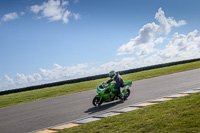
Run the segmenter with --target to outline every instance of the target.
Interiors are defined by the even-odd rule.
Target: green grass
[[[95,89],[101,82],[108,80],[108,78],[104,79],[101,79],[89,81],[82,82],[78,83],[62,85],[61,86],[49,87],[41,89],[29,91],[22,92],[5,95],[0,96],[0,108],[13,105],[29,102],[58,96],[74,93],[83,91]],[[149,70],[135,73],[123,75],[122,76],[124,80],[132,80],[134,81],[148,78],[155,77],[168,74],[195,69],[200,68],[200,61],[198,61],[196,62],[178,65],[156,69]]]
[[[126,133],[181,133],[200,133],[200,93],[196,93],[191,95],[172,100],[164,102],[154,105],[146,107],[136,110],[111,117],[108,117],[98,121],[92,122],[75,127],[68,129],[63,130],[58,133]]]

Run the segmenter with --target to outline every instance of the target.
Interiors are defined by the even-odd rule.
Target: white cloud
[[[26,12],[23,12],[19,13],[23,16],[25,13]]]
[[[79,2],[79,0],[74,0],[74,2],[75,4]]]
[[[68,11],[66,11],[63,16],[63,21],[64,23],[68,23],[69,19],[68,19],[70,14],[72,14]]]
[[[14,83],[13,79],[6,75],[4,75],[4,80],[9,84],[14,84]]]
[[[164,39],[163,37],[158,37],[160,38],[155,38],[157,39],[153,42],[156,44],[158,44],[163,43]]]
[[[80,14],[73,13],[73,15],[76,20],[81,19],[81,18]]]
[[[37,73],[35,73],[33,74],[35,81],[42,81],[42,77],[41,74]]]
[[[16,74],[17,80],[17,82],[16,83],[20,85],[23,84],[25,84],[25,86],[28,82],[27,76],[26,76],[23,74],[16,73],[18,74]]]
[[[35,6],[31,6],[30,9],[33,13],[39,13],[40,10],[43,10],[44,6],[33,5]]]
[[[44,69],[40,69],[41,75],[43,80],[55,80],[53,81],[57,80],[66,79],[76,78],[81,76],[84,75],[84,71],[86,71],[83,69],[87,68],[87,64],[79,64],[75,66],[67,67],[63,67],[57,64],[54,64],[54,69],[50,70]]]
[[[2,87],[3,89],[8,87],[12,87],[14,84],[14,83],[13,79],[8,76],[9,75],[4,75],[3,79],[0,79],[0,91]]]
[[[163,12],[162,8],[159,8],[159,9],[155,16],[155,19],[158,20],[159,24],[160,22],[159,28],[157,32],[159,32],[156,34],[161,34],[165,33],[163,34],[168,34],[171,30],[172,27],[178,27],[186,24],[187,23],[183,20],[180,20],[177,24],[176,19],[175,21],[172,17],[166,18],[165,15],[164,10]]]
[[[71,16],[71,12],[65,7],[70,3],[67,1],[61,0],[63,1],[57,0],[48,0],[48,2],[45,2],[41,5],[34,5],[30,7],[30,9],[33,13],[37,14],[41,14],[40,15],[36,17],[39,19],[44,18],[49,18],[47,19],[51,22],[52,21],[58,21],[60,20],[64,22],[62,23],[68,23],[69,21],[69,17]]]
[[[124,58],[119,60],[109,62],[102,65],[100,66],[102,67],[100,67],[102,71],[103,69],[103,73],[106,73],[110,71],[111,70],[117,70],[119,71],[129,69],[132,67],[133,69],[133,65],[132,63],[134,62],[135,58],[133,57],[126,57],[128,58]]]
[[[65,1],[63,0],[62,2],[62,6],[65,6],[69,4],[69,1]]]
[[[155,45],[154,42],[155,38],[160,35],[163,34],[168,34],[171,30],[172,27],[177,27],[185,24],[187,23],[183,20],[176,22],[172,17],[166,18],[163,10],[161,9],[163,8],[159,8],[159,9],[155,16],[155,19],[158,20],[159,24],[159,25],[154,23],[154,22],[146,24],[140,29],[139,34],[137,37],[130,39],[130,40],[127,44],[123,44],[118,50],[118,51],[117,55],[128,54],[134,53],[134,52],[138,51],[137,54],[137,55],[142,57],[143,56],[147,55],[155,50],[153,50],[153,49]]]
[[[3,88],[8,88],[10,89],[23,87],[40,84],[53,82],[66,80],[71,79],[75,79],[77,78],[91,76],[99,74],[103,74],[108,72],[113,69],[116,70],[124,70],[129,68],[133,65],[132,62],[136,59],[133,57],[129,57],[131,58],[127,58],[121,59],[104,64],[99,67],[88,68],[88,64],[87,63],[83,64],[79,64],[74,66],[68,67],[64,67],[57,64],[54,64],[53,69],[40,69],[40,73],[35,73],[31,75],[27,75],[27,76],[22,73],[22,74],[17,73],[15,79],[8,78],[7,74],[3,80],[0,80],[0,85],[1,83],[0,89]]]
[[[12,12],[14,13],[5,14],[2,19],[2,21],[7,21],[14,20],[19,18],[18,14],[16,12]]]
[[[140,60],[135,62],[134,64],[137,64],[137,67],[146,66],[157,64],[165,63],[170,62],[182,60],[184,60],[196,58],[200,58],[200,36],[197,35],[199,31],[195,30],[185,35],[183,34],[175,33],[169,42],[165,47],[165,48],[161,50],[157,50],[155,54],[152,55],[145,58],[140,59]]]
[[[177,60],[184,59],[196,58],[200,56],[200,36],[197,36],[198,31],[196,30],[194,30],[194,31],[187,34],[187,35],[176,33],[173,36],[169,43],[167,44],[165,49],[164,50],[160,50],[157,54],[157,56],[159,56],[163,59],[168,60],[166,59],[170,60],[173,59]]]

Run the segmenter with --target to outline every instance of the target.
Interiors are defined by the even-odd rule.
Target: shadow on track
[[[108,109],[115,106],[119,104],[120,104],[124,103],[120,100],[120,101],[115,102],[103,105],[102,105],[99,107],[94,107],[90,108],[86,111],[83,112],[85,113],[92,114],[98,112]]]

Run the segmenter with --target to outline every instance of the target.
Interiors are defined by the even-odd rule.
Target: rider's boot
[[[126,100],[125,99],[124,96],[123,92],[122,94],[123,89],[124,88],[120,87],[120,94],[119,95],[122,101]]]

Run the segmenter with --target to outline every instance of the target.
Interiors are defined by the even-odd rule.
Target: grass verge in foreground
[[[74,93],[83,91],[95,89],[98,85],[104,81],[108,80],[108,78],[103,78],[105,79],[101,79],[88,81],[78,83],[62,85],[61,86],[49,87],[41,89],[28,91],[16,93],[5,95],[0,96],[0,108],[13,105],[29,102],[58,96]],[[198,61],[196,62],[190,63],[172,66],[171,67],[167,67],[155,69],[145,71],[134,73],[123,75],[122,76],[124,80],[133,80],[133,81],[150,78],[160,76],[178,72],[190,70],[200,68],[200,61]]]
[[[135,133],[145,133],[149,132],[158,133],[167,133],[172,132],[176,133],[178,132],[189,133],[193,132],[195,133],[200,132],[200,93],[196,93],[191,95],[172,100],[164,102],[154,105],[146,107],[133,111],[121,114],[116,116],[105,118],[101,120],[85,124],[75,127],[69,129],[65,129],[59,132],[60,133],[115,133],[117,132],[122,133],[126,132]]]

